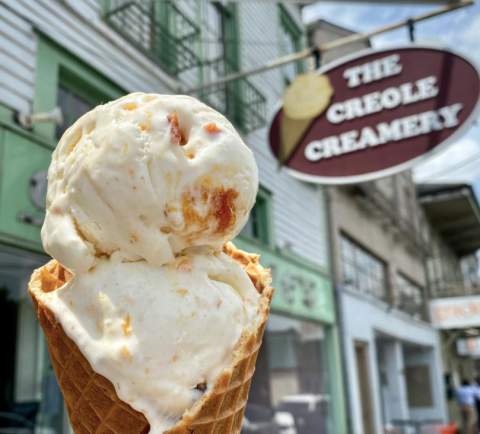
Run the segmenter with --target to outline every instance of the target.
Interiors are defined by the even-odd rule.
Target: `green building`
[[[95,106],[131,92],[178,93],[297,50],[306,44],[298,6],[269,3],[228,3],[151,1],[51,0],[41,1],[19,0],[5,4],[0,1],[0,313],[0,325],[6,333],[3,342],[3,368],[0,372],[0,426],[11,424],[14,419],[28,427],[35,423],[42,434],[66,433],[70,430],[44,340],[26,287],[32,272],[49,260],[42,250],[40,231],[44,216],[47,171],[53,149],[64,130],[80,116]],[[261,263],[272,270],[276,292],[272,306],[272,313],[250,394],[250,404],[272,412],[274,408],[313,407],[317,413],[319,432],[341,434],[347,432],[335,305],[329,267],[325,201],[322,189],[292,179],[277,169],[277,164],[267,148],[267,125],[269,112],[280,99],[286,85],[305,65],[293,64],[287,67],[193,94],[230,117],[255,155],[260,169],[261,189],[251,219],[236,242],[239,247],[262,254]],[[64,122],[35,121],[31,128],[17,119],[31,120],[31,114],[50,113],[56,106],[61,108]]]

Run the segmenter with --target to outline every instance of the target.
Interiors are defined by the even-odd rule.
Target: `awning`
[[[429,220],[432,225],[455,252],[459,256],[465,256],[473,253],[480,249],[480,208],[474,192],[471,186],[467,184],[423,184],[416,187],[417,189],[420,204],[422,205]]]

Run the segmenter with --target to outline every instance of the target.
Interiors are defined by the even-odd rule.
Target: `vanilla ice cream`
[[[249,212],[255,202],[258,185],[258,173],[253,154],[226,118],[197,100],[187,96],[175,96],[135,93],[96,108],[82,117],[64,133],[54,153],[48,174],[47,213],[41,236],[46,251],[72,272],[89,270],[98,258],[118,252],[124,260],[133,261],[144,259],[155,267],[173,260],[174,254],[189,246],[208,246],[217,249],[237,235],[248,219]]]
[[[173,263],[160,267],[154,267],[145,261],[121,262],[116,259],[98,261],[97,266],[89,272],[80,274],[60,289],[42,296],[44,302],[60,321],[66,333],[74,340],[94,369],[113,383],[120,398],[145,415],[151,426],[150,434],[159,434],[171,428],[202,394],[208,391],[221,371],[232,360],[232,351],[244,328],[252,324],[257,311],[259,295],[245,272],[235,261],[223,253],[206,248],[192,248],[184,255],[176,257]]]
[[[82,117],[65,133],[53,155],[48,177],[47,211],[42,237],[45,250],[73,274],[72,279],[60,289],[39,296],[96,371],[112,382],[120,399],[144,414],[151,426],[150,434],[160,434],[170,429],[201,395],[208,392],[221,372],[232,359],[232,354],[243,330],[255,323],[260,296],[241,265],[221,252],[222,245],[237,235],[247,220],[258,190],[258,172],[253,156],[233,127],[223,116],[196,100],[186,96],[170,96],[136,93],[96,108]]]

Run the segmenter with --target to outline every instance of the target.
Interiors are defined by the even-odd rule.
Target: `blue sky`
[[[338,3],[320,2],[304,8],[303,11],[305,23],[321,18],[358,32],[367,31],[438,8],[433,7],[410,5],[373,5],[366,3]],[[447,45],[468,56],[480,67],[480,2],[476,5],[446,14],[423,22],[416,25],[416,37],[418,42],[436,41]],[[480,123],[468,131],[463,138],[447,150],[416,169],[415,174],[417,181],[423,181],[429,179],[436,182],[449,181],[457,181],[473,183],[480,199],[480,159],[474,161],[475,156],[480,155]],[[408,32],[405,27],[374,38],[372,43],[374,47],[384,47],[389,45],[409,42]],[[472,158],[472,163],[466,166],[460,164]],[[463,166],[458,170],[454,171],[448,170],[453,166]],[[444,172],[446,176],[437,176]]]

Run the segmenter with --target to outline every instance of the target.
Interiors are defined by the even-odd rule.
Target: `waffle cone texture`
[[[66,334],[54,315],[42,302],[38,296],[43,293],[54,291],[62,286],[71,278],[71,274],[54,260],[34,271],[29,284],[29,289],[39,321],[46,337],[52,362],[65,402],[70,421],[75,434],[147,434],[151,429],[144,415],[119,399],[111,382],[94,371],[75,343]],[[271,279],[270,272],[259,265],[259,256],[238,250],[232,243],[227,243],[223,249],[225,253],[240,263],[261,295],[257,318],[252,325],[244,330],[240,339],[234,348],[232,361],[226,366],[214,383],[213,388],[199,399],[166,434],[240,434],[243,416],[257,357],[264,331],[274,290],[270,285]]]

